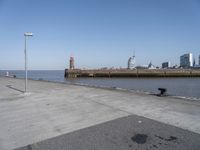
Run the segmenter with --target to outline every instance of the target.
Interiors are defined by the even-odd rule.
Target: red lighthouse
[[[70,56],[70,62],[69,69],[74,69],[75,68],[74,65],[74,57],[72,56]]]

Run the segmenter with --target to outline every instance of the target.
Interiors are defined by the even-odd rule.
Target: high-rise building
[[[162,64],[162,68],[170,68],[171,67],[170,62],[163,62]]]
[[[200,54],[199,56],[199,66],[200,64]]]
[[[194,57],[193,62],[193,67],[197,66],[196,65],[196,62]]]
[[[180,67],[186,68],[193,67],[193,57],[192,53],[187,53],[189,54],[185,54],[181,56],[180,57]]]
[[[134,69],[135,68],[134,64],[135,66],[135,55],[134,55],[128,59],[128,64],[127,68],[130,69]]]

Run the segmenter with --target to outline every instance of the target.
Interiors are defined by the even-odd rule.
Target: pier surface
[[[65,69],[65,77],[69,78],[84,77],[106,77],[110,78],[111,77],[200,77],[200,69],[97,69],[91,70],[73,69]]]
[[[153,149],[174,149],[187,150],[189,149],[198,150],[200,146],[200,102],[167,97],[160,97],[127,91],[111,89],[105,89],[65,84],[30,80],[28,82],[28,87],[29,93],[24,94],[24,80],[18,79],[0,77],[0,150],[16,149],[21,150],[34,150],[39,149],[43,150],[60,149],[75,150],[80,149],[84,150],[103,149],[109,150],[132,149],[142,150]]]

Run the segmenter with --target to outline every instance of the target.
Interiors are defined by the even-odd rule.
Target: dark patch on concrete
[[[165,140],[170,141],[178,140],[177,139],[177,137],[171,136],[167,139]]]
[[[31,145],[28,145],[27,148],[27,150],[32,150],[32,149]]]
[[[95,150],[137,150],[171,150],[199,150],[200,144],[200,135],[195,133],[172,126],[171,126],[145,118],[140,117],[133,115],[127,117],[121,118],[104,123],[90,127],[66,134],[65,134],[49,139],[33,144],[29,146],[25,146],[17,149],[18,150]],[[142,120],[143,124],[138,124],[138,120]],[[58,133],[60,128],[55,128]],[[145,144],[138,144],[143,143]]]
[[[138,144],[145,144],[148,136],[145,134],[137,134],[131,138],[132,140],[133,141],[137,143]]]
[[[177,137],[173,136],[168,137],[170,138],[166,138],[156,135],[154,136],[162,140],[167,141],[173,141],[177,140]]]
[[[16,88],[12,87],[12,85],[7,85],[8,88],[15,90],[19,92],[24,93],[24,91]]]
[[[160,136],[155,135],[155,137],[160,138],[158,139],[164,140],[164,138]]]
[[[61,131],[61,129],[57,129],[59,128],[55,129],[56,131],[56,132],[60,133]]]
[[[158,148],[157,145],[153,145],[154,148]]]

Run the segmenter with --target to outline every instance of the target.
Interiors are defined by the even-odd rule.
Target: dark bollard
[[[167,91],[167,89],[165,88],[158,88],[159,92],[160,90],[160,94],[157,95],[159,96],[165,96]]]

